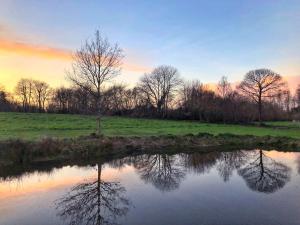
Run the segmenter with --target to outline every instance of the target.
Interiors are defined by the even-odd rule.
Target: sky
[[[290,87],[294,89],[300,82],[300,0],[253,0],[249,1],[237,0],[197,0],[193,1],[159,0],[144,1],[124,0],[97,1],[65,0],[1,0],[0,5],[0,84],[4,86],[11,91],[20,77],[44,80],[54,87],[70,84],[66,79],[66,72],[70,67],[72,60],[71,54],[82,45],[85,40],[92,37],[97,28],[113,43],[117,42],[124,50],[125,56],[121,75],[113,81],[131,86],[135,84],[144,73],[159,65],[172,65],[178,69],[182,77],[188,80],[197,79],[204,83],[216,83],[223,76],[227,76],[230,82],[239,82],[249,70],[261,68],[269,68],[285,77],[289,82]]]

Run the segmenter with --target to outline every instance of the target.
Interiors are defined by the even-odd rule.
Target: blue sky
[[[74,50],[79,47],[86,38],[91,37],[96,29],[100,29],[112,42],[118,42],[125,51],[126,57],[125,63],[129,62],[146,68],[150,68],[163,64],[168,64],[177,67],[184,78],[189,79],[198,79],[203,82],[217,82],[224,74],[232,81],[241,80],[244,74],[249,70],[264,67],[272,69],[286,76],[300,76],[300,0],[259,0],[189,1],[116,1],[74,1],[54,0],[50,1],[26,0],[2,0],[0,10],[0,39],[6,38],[15,39],[19,42],[29,43],[35,45]],[[124,70],[120,80],[126,82],[136,82],[144,71],[136,71]],[[54,79],[64,79],[64,72],[62,68]],[[41,73],[34,71],[35,76],[46,76]],[[28,63],[28,67],[35,66]],[[16,61],[21,61],[20,56]],[[3,66],[11,65],[10,62]],[[0,77],[5,75],[1,72]],[[27,68],[29,72],[31,68]]]

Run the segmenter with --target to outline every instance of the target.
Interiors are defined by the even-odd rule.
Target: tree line
[[[185,81],[175,67],[167,65],[158,66],[150,72],[143,75],[135,86],[130,88],[120,84],[103,86],[121,72],[122,62],[124,55],[123,51],[118,44],[113,44],[97,30],[92,39],[88,39],[74,55],[74,59],[71,70],[66,73],[71,87],[51,88],[48,84],[42,81],[27,79],[21,79],[17,84],[13,93],[6,92],[4,88],[0,86],[0,111],[40,112],[82,114],[96,114],[98,119],[98,131],[100,132],[102,115],[112,115],[157,118],[195,120],[210,122],[236,123],[269,120],[275,120],[300,119],[300,84],[294,96],[289,90],[281,75],[269,69],[257,69],[249,71],[239,85],[235,87],[228,81],[227,77],[222,77],[216,86],[214,91],[198,80]]]

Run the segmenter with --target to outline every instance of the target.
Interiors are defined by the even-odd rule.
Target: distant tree
[[[124,110],[125,110],[126,90],[124,85],[114,85],[109,88],[103,93],[103,100],[102,104],[104,109],[108,112],[115,115],[121,115]]]
[[[217,107],[216,94],[210,90],[204,85],[199,81],[196,80],[191,82],[185,82],[182,89],[181,94],[181,106],[183,109],[185,114],[189,116],[192,119],[196,119],[207,122],[214,121],[218,112]]]
[[[39,112],[43,112],[45,109],[45,104],[48,99],[49,99],[51,92],[50,86],[46,83],[42,81],[38,81],[36,80],[34,81],[33,82],[34,98],[38,108]]]
[[[217,90],[217,94],[221,96],[222,98],[226,98],[227,97],[232,93],[232,89],[231,85],[228,81],[226,76],[223,76],[219,82],[218,81]]]
[[[0,84],[0,102],[6,102],[7,100],[7,94],[4,87]]]
[[[146,74],[141,78],[139,86],[140,90],[144,93],[149,102],[157,109],[158,114],[164,117],[168,109],[169,103],[173,100],[175,92],[183,81],[180,79],[178,70],[175,67],[162,65],[156,68],[149,74]]]
[[[74,58],[74,62],[72,66],[72,70],[68,72],[68,77],[74,84],[90,93],[90,95],[94,97],[97,110],[98,118],[98,135],[101,131],[101,101],[103,89],[103,84],[113,78],[120,73],[121,67],[121,62],[123,58],[123,50],[116,44],[111,44],[108,39],[102,36],[98,30],[95,33],[94,39],[86,40],[85,44],[75,53]]]
[[[281,88],[285,86],[285,84],[283,81],[281,76],[271,70],[267,69],[256,69],[258,70],[253,70],[248,72],[245,76],[243,81],[240,83],[239,88],[242,92],[251,98],[257,103],[258,111],[258,119],[260,123],[262,120],[262,108],[263,100],[267,98],[271,98],[277,95]]]
[[[15,88],[15,93],[20,100],[21,100],[22,104],[23,111],[25,112],[29,111],[29,109],[32,103],[33,95],[33,91],[34,87],[33,80],[29,79],[20,79],[17,84]]]
[[[299,108],[300,106],[300,84],[299,84],[296,90],[296,101]]]
[[[69,112],[70,108],[70,107],[72,104],[73,90],[70,88],[61,87],[61,88],[56,89],[53,94],[53,98],[52,100],[55,104],[59,112]]]
[[[9,100],[8,99],[8,95],[9,97],[8,91],[7,93],[5,89],[1,84],[0,87],[0,111],[9,111],[11,108],[11,104]]]
[[[284,90],[281,92],[280,93],[282,97],[281,102],[282,100],[282,103],[281,108],[287,112],[288,113],[289,113],[291,108],[292,102],[292,98],[291,93],[289,89],[285,89],[287,90]]]

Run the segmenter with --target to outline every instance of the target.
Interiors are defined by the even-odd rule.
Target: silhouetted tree
[[[196,80],[197,81],[188,82],[184,83],[183,88],[181,92],[181,102],[180,104],[186,116],[192,119],[196,119],[209,122],[218,120],[219,112],[217,105],[217,98],[214,92],[210,90],[206,87],[200,82]]]
[[[5,89],[1,84],[0,86],[0,111],[11,111],[14,107],[13,108],[13,103],[9,101],[9,96],[8,91],[7,93]]]
[[[153,70],[150,74],[145,74],[141,79],[139,84],[139,88],[144,94],[148,101],[156,108],[159,115],[165,116],[168,109],[169,103],[173,100],[175,92],[178,88],[182,81],[181,80],[177,69],[171,66],[159,66]]]
[[[295,93],[296,99],[296,103],[299,108],[300,108],[300,84],[299,84],[296,90],[296,95]]]
[[[33,82],[34,100],[36,102],[39,112],[43,112],[45,109],[45,105],[46,101],[50,98],[51,92],[51,90],[48,84],[44,82],[35,80]]]
[[[282,81],[282,77],[278,74],[268,69],[256,69],[258,70],[253,70],[248,72],[245,76],[243,81],[240,83],[239,88],[242,92],[251,98],[257,103],[258,111],[258,119],[260,123],[262,120],[262,108],[263,100],[267,98],[271,98],[277,95],[281,88],[286,84]]]
[[[17,84],[15,88],[15,93],[20,100],[21,100],[22,104],[23,111],[25,112],[29,111],[30,106],[31,106],[34,93],[34,87],[33,80],[29,79],[20,79]]]
[[[70,112],[70,107],[72,106],[73,102],[72,103],[73,93],[74,95],[73,90],[74,89],[62,87],[57,89],[56,89],[53,94],[53,96],[52,103],[57,107],[57,111],[65,113]]]
[[[90,95],[94,97],[98,116],[98,135],[101,131],[101,105],[103,88],[103,84],[113,78],[120,73],[121,67],[121,62],[123,58],[123,52],[121,48],[116,44],[111,44],[108,39],[102,36],[98,30],[95,33],[94,39],[86,40],[85,44],[75,53],[74,58],[74,62],[72,66],[72,70],[68,73],[68,77],[74,84],[90,93]]]
[[[221,80],[218,82],[217,89],[217,93],[224,99],[228,97],[232,92],[233,91],[230,83],[228,82],[227,77],[223,76],[222,76]]]

